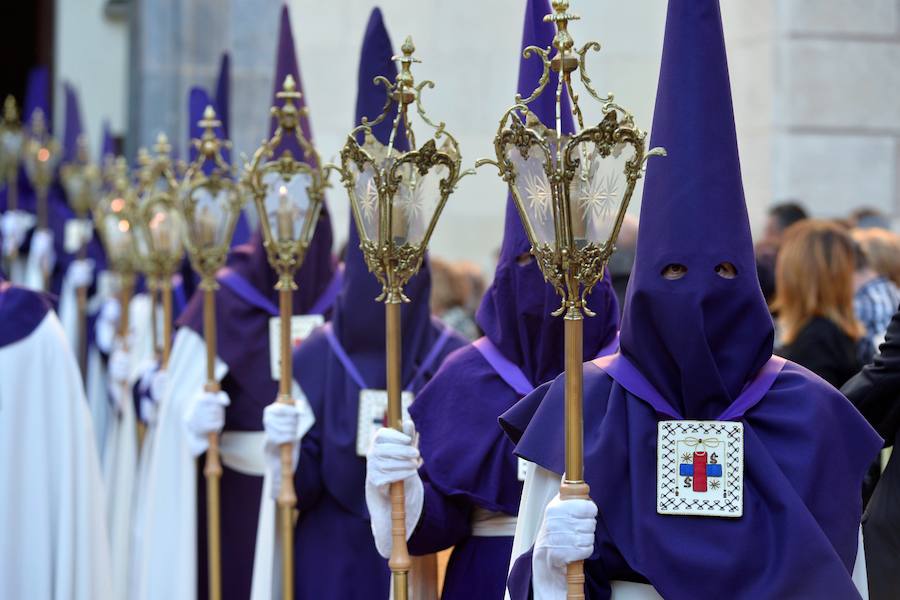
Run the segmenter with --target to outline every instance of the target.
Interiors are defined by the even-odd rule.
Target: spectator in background
[[[882,229],[887,231],[891,229],[890,219],[882,212],[872,207],[861,207],[851,212],[849,218],[852,223],[854,228],[863,229]]]
[[[795,223],[809,218],[807,212],[798,202],[791,200],[773,205],[769,210],[763,236],[756,246],[757,272],[761,288],[767,303],[771,306],[776,294],[776,285],[775,268],[777,256],[785,230]]]
[[[473,263],[454,263],[432,256],[430,262],[432,278],[431,311],[436,317],[470,341],[481,336],[474,319],[474,312],[470,307],[479,303],[481,294],[475,299],[471,298],[479,288],[483,294],[483,279],[479,282],[480,274]]]
[[[855,268],[855,255],[854,244],[848,233],[833,223],[816,220],[803,220],[786,229],[776,263],[776,295],[774,307],[778,312],[782,346],[776,353],[809,369],[836,387],[840,387],[860,369],[860,364],[856,345],[865,332],[853,312],[853,276]]]
[[[867,229],[855,229],[852,233],[854,239],[861,247],[867,258],[872,269],[881,275],[892,281],[895,285],[900,286],[900,236],[887,230],[878,228],[871,228]]]
[[[625,294],[629,278],[634,264],[638,231],[638,220],[630,215],[625,215],[616,245],[616,250],[610,258],[608,266],[612,280],[613,288],[619,304],[620,316],[625,304]]]
[[[890,239],[891,233],[878,229],[855,229],[851,233],[856,245],[856,269],[853,276],[854,284],[853,306],[857,318],[866,330],[860,345],[860,357],[862,364],[867,364],[872,360],[879,344],[883,341],[885,333],[892,316],[900,304],[900,290],[875,264],[873,258],[877,256],[884,268],[892,268],[891,262],[900,268],[900,250]]]

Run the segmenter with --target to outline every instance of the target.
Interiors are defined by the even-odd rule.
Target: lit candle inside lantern
[[[211,248],[215,246],[216,239],[216,220],[211,209],[207,206],[203,206],[198,208],[198,213],[196,221],[198,242],[198,247],[203,248]]]
[[[280,241],[293,239],[294,224],[293,223],[293,212],[286,186],[282,185],[279,189],[279,202],[276,211],[277,235]]]

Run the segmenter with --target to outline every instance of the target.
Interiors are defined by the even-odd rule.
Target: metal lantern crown
[[[430,237],[447,200],[460,178],[460,152],[458,142],[446,129],[444,122],[434,123],[428,118],[421,101],[421,92],[425,87],[433,88],[435,83],[426,80],[416,84],[411,73],[411,64],[419,61],[412,56],[415,50],[411,37],[407,37],[401,48],[402,56],[394,57],[400,64],[400,71],[393,82],[382,76],[375,77],[374,83],[385,87],[387,98],[382,113],[371,121],[364,117],[360,125],[351,131],[341,152],[341,177],[350,197],[354,218],[361,242],[360,246],[369,269],[384,287],[378,300],[389,302],[408,301],[401,288],[419,268]],[[409,107],[414,104],[420,119],[435,130],[432,136],[419,148],[410,122]],[[386,147],[374,137],[372,128],[389,117],[396,104],[398,108]],[[395,146],[398,136],[404,136],[410,150],[401,152]]]
[[[162,279],[163,283],[168,282],[168,277],[178,269],[184,254],[181,226],[178,215],[177,198],[178,186],[174,173],[170,156],[171,147],[165,134],[160,134],[154,147],[156,155],[144,157],[139,177],[137,215],[133,237],[137,251],[143,262],[143,269],[150,277]]]
[[[100,198],[93,208],[95,224],[112,270],[120,274],[131,275],[139,268],[133,225],[136,215],[136,200],[130,182],[127,161],[120,156],[112,165],[109,175],[109,188]]]
[[[569,310],[594,314],[586,307],[586,296],[602,277],[605,266],[615,247],[615,243],[637,181],[641,178],[645,161],[652,155],[665,155],[662,149],[645,150],[646,134],[635,126],[633,116],[614,101],[612,93],[602,98],[592,86],[586,67],[586,56],[589,50],[600,51],[600,43],[592,41],[576,50],[567,25],[580,17],[568,12],[569,1],[557,0],[552,3],[554,12],[543,19],[557,26],[552,49],[529,46],[523,52],[523,58],[539,57],[543,64],[543,71],[537,87],[526,99],[516,94],[515,104],[503,114],[494,142],[497,160],[481,160],[478,164],[495,164],[509,187],[542,272],[564,300],[554,316]],[[559,74],[555,95],[555,129],[547,128],[528,106],[547,91],[551,70]],[[587,94],[601,103],[602,117],[598,123],[587,128],[571,76],[576,71]],[[571,99],[573,115],[577,122],[577,132],[563,132],[561,123],[562,99],[565,94]]]
[[[180,197],[180,215],[184,218],[185,245],[194,268],[202,275],[204,281],[201,285],[215,285],[214,274],[224,265],[231,241],[242,207],[242,199],[233,177],[233,169],[225,160],[222,154],[222,147],[230,147],[230,142],[219,138],[215,132],[221,125],[212,106],[207,106],[199,123],[203,130],[201,137],[191,142],[199,154],[188,167],[182,182]]]
[[[38,228],[47,228],[47,207],[46,196],[53,179],[53,174],[60,157],[60,149],[59,142],[51,136],[47,126],[46,119],[42,109],[36,108],[32,114],[29,126],[29,134],[25,142],[23,160],[26,172],[38,194]]]
[[[301,96],[293,76],[288,74],[276,99],[284,101],[282,106],[273,106],[270,111],[277,121],[275,133],[257,149],[250,163],[245,166],[244,183],[252,194],[259,215],[269,262],[279,274],[278,288],[294,289],[293,272],[301,265],[314,234],[316,225],[324,200],[325,179],[317,152],[302,130],[301,121],[307,116],[308,108],[299,106]],[[301,156],[294,156],[291,146],[300,151]]]
[[[13,180],[17,175],[17,171],[22,156],[24,139],[22,128],[19,119],[18,111],[14,97],[10,95],[6,97],[4,104],[3,117],[0,123],[0,176],[7,181]]]

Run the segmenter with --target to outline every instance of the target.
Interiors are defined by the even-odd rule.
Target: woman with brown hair
[[[778,312],[782,346],[775,353],[806,367],[838,388],[857,372],[861,366],[858,359],[857,344],[864,332],[853,311],[853,276],[855,265],[855,257],[853,241],[845,230],[834,223],[818,220],[807,220],[788,227],[776,264],[777,297],[774,304]]]

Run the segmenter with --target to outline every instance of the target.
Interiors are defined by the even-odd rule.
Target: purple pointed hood
[[[62,151],[62,163],[74,162],[78,156],[78,150],[79,138],[84,134],[77,92],[71,84],[67,83],[64,85],[65,99],[65,112],[64,131]]]
[[[226,52],[221,56],[220,68],[216,84],[215,93],[215,104],[217,108],[217,113],[220,120],[226,137],[230,137],[230,98],[231,76],[231,67],[230,54]]]
[[[32,69],[28,74],[23,116],[23,123],[28,124],[31,122],[33,112],[37,109],[41,109],[44,115],[48,131],[52,131],[51,126],[50,95],[49,69],[45,66],[39,66]]]
[[[108,119],[104,119],[102,126],[102,136],[100,150],[100,156],[101,160],[105,160],[108,157],[113,157],[116,155],[115,144]]]
[[[292,75],[296,83],[296,90],[302,94],[303,87],[290,21],[288,6],[284,5],[281,12],[277,47],[276,52],[276,67],[273,87],[272,106],[284,106],[284,101],[277,98],[277,94],[281,91],[286,75]],[[295,158],[302,158],[304,154],[298,143],[292,138],[288,138],[281,144],[280,151],[290,150]],[[312,140],[312,131],[308,118],[304,116],[301,120],[301,128],[307,139]],[[277,119],[273,116],[270,121],[270,135],[274,134],[277,127]],[[304,95],[299,102],[299,107],[305,107],[306,99]]]
[[[622,351],[684,418],[705,419],[719,416],[773,353],[773,325],[757,279],[749,222],[743,193],[726,56],[718,2],[670,2],[650,147],[666,147],[669,156],[649,161],[641,208],[640,229],[633,272],[627,292],[621,338]],[[660,274],[669,263],[687,267],[684,277],[675,281],[664,279]],[[716,273],[717,264],[732,263],[738,272],[734,279],[725,279]]]
[[[530,250],[531,246],[512,198],[507,198],[503,240],[493,282],[486,292],[476,317],[478,325],[503,355],[520,367],[534,386],[553,378],[563,370],[564,353],[563,319],[550,315],[560,304],[560,297],[544,279],[536,262],[532,259],[527,265],[518,265],[517,258]],[[607,274],[590,296],[588,305],[598,315],[584,320],[584,358],[591,359],[614,338],[618,325],[618,306]],[[529,0],[526,10],[521,48],[533,45],[546,48],[552,44],[555,28],[551,23],[544,23],[543,17],[552,12],[548,0]],[[552,74],[550,82],[541,96],[528,106],[547,127],[554,127],[556,76]],[[517,91],[527,98],[536,87],[542,72],[540,59],[521,59]],[[561,110],[563,132],[572,132],[574,128],[568,98],[564,97]]]
[[[349,353],[364,353],[383,358],[385,345],[384,306],[374,300],[381,292],[381,286],[368,270],[360,248],[357,228],[351,218],[347,244],[342,288],[337,300],[333,319],[335,332]],[[381,113],[385,101],[384,88],[373,83],[373,79],[380,75],[392,80],[397,72],[391,42],[384,24],[380,9],[374,8],[368,21],[361,52],[355,124],[360,123],[363,116],[373,120]],[[426,259],[418,274],[412,278],[405,288],[406,295],[413,301],[402,306],[403,350],[403,372],[413,369],[412,358],[419,354],[430,327],[430,275]],[[393,107],[391,115],[374,128],[373,133],[381,143],[387,144],[397,107]],[[383,364],[376,360],[373,364],[372,377],[380,381],[384,376]],[[409,148],[404,137],[398,137],[396,143],[397,148],[403,150]]]

